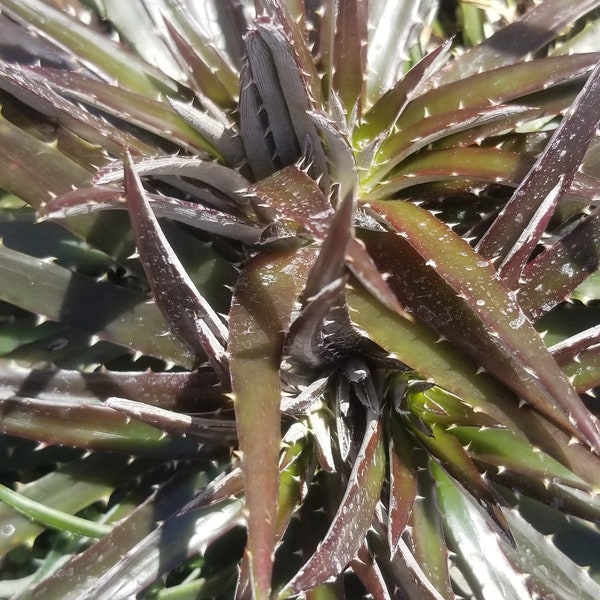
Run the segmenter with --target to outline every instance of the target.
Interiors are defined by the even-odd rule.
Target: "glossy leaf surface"
[[[228,347],[231,369],[231,377],[244,474],[249,536],[247,551],[249,557],[254,597],[258,600],[266,600],[270,594],[279,483],[278,465],[280,444],[280,430],[279,413],[282,396],[280,369],[283,347],[283,333],[289,324],[294,304],[315,258],[314,249],[307,248],[299,251],[287,251],[275,256],[261,255],[245,266],[235,289],[229,320],[231,335]]]

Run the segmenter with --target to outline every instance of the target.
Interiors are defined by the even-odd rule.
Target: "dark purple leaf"
[[[275,156],[275,148],[273,139],[269,134],[269,125],[257,84],[254,80],[250,66],[246,64],[242,70],[240,77],[239,121],[239,134],[245,151],[246,163],[253,175],[255,180],[260,181],[272,174],[275,169],[273,163]]]
[[[340,204],[330,224],[328,232],[313,266],[300,299],[302,306],[299,314],[292,323],[286,338],[285,351],[292,359],[308,365],[317,366],[327,359],[327,337],[332,337],[334,342],[336,333],[342,331],[342,335],[347,336],[350,326],[345,309],[341,307],[334,313],[329,314],[338,300],[347,280],[343,275],[346,250],[352,235],[351,229],[354,205],[353,194],[348,194]],[[322,233],[313,224],[312,228],[315,233]],[[329,322],[324,324],[326,316]]]
[[[290,51],[293,51],[295,62],[293,67],[290,62],[289,67],[294,69],[301,73],[306,86],[309,92],[310,97],[314,99],[316,106],[321,103],[320,77],[314,62],[313,57],[305,39],[306,30],[304,26],[305,21],[303,11],[297,14],[291,14],[288,8],[289,3],[279,0],[261,0],[272,14],[276,15],[285,33],[287,39],[291,41]]]
[[[600,262],[600,212],[597,208],[591,215],[583,219],[568,233],[532,260],[525,269],[517,294],[519,304],[531,320],[535,321],[569,296],[572,291],[594,271],[598,269]]]
[[[32,369],[4,364],[0,370],[0,396],[8,397],[14,394],[51,401],[66,397],[79,398],[82,402],[95,400],[103,401],[112,396],[118,396],[142,402],[168,410],[180,412],[201,412],[218,411],[230,406],[230,402],[212,370],[188,372],[126,372],[102,370],[89,373],[71,370]]]
[[[183,436],[199,442],[218,444],[233,445],[237,439],[236,434],[235,421],[231,419],[224,419],[193,416],[178,413],[141,402],[112,396],[105,401],[106,406],[165,432]]]
[[[125,193],[133,230],[140,258],[145,270],[157,304],[175,334],[200,358],[206,353],[210,364],[226,386],[229,378],[224,346],[227,339],[227,330],[220,318],[205,299],[201,296],[171,248],[151,210],[148,199],[131,161],[131,157],[127,154],[125,162]]]
[[[167,218],[190,225],[198,229],[250,244],[258,243],[264,229],[250,225],[246,222],[217,210],[196,203],[154,194],[148,194],[149,203],[157,218]],[[92,188],[82,188],[63,195],[45,204],[38,214],[44,219],[57,220],[109,210],[119,209],[123,210],[127,208],[122,189],[107,187],[97,186]]]
[[[489,259],[500,259],[500,272],[510,288],[515,288],[527,260],[540,239],[562,193],[570,187],[581,164],[587,149],[595,134],[600,118],[600,106],[596,100],[600,91],[600,63],[594,70],[566,116],[556,130],[548,144],[534,165],[478,244],[477,249],[480,254]]]
[[[365,435],[354,466],[350,475],[346,491],[327,533],[315,552],[307,562],[284,588],[280,594],[284,597],[307,591],[329,580],[342,571],[357,553],[371,524],[376,506],[379,499],[385,472],[385,453],[382,433],[383,427],[379,418],[371,412],[367,422]]]
[[[348,278],[339,278],[323,286],[319,292],[307,299],[292,323],[286,336],[284,352],[289,358],[293,366],[298,364],[316,367],[321,367],[325,365],[330,357],[326,342],[327,333],[335,322],[335,317],[330,314],[333,307],[340,298]],[[325,327],[324,322],[327,316],[332,323]]]
[[[250,31],[246,37],[249,82],[254,84],[258,96],[249,105],[258,104],[257,108],[263,108],[267,123],[269,133],[273,140],[276,155],[282,167],[296,163],[303,155],[308,143],[310,147],[311,170],[315,176],[320,178],[321,189],[328,190],[330,186],[328,172],[328,165],[320,136],[313,120],[309,114],[313,107],[301,74],[298,70],[293,48],[281,29],[267,20],[258,20],[255,29]],[[242,121],[239,129],[247,152],[257,142],[247,139]],[[256,119],[257,112],[248,115],[249,118]]]

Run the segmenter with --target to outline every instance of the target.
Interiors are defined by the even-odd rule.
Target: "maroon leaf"
[[[600,212],[597,208],[592,215],[583,219],[568,233],[554,244],[541,253],[527,265],[517,292],[517,297],[520,305],[529,318],[535,321],[561,302],[600,265]]]
[[[600,63],[594,70],[566,116],[554,133],[544,151],[478,244],[476,250],[485,257],[492,259],[499,257],[501,261],[500,271],[508,286],[515,288],[522,270],[529,256],[539,241],[552,214],[559,197],[571,186],[600,120],[600,106],[596,100],[600,91]]]
[[[337,93],[346,111],[347,121],[351,123],[360,118],[363,90],[365,83],[363,76],[366,70],[368,27],[368,8],[366,0],[348,0],[338,3],[335,28],[333,57],[334,61],[333,70],[333,88]]]
[[[250,225],[246,222],[219,211],[196,203],[154,194],[147,194],[152,211],[159,218],[165,217],[217,235],[239,240],[249,244],[258,243],[264,229]],[[109,210],[126,209],[123,190],[109,187],[96,186],[92,188],[82,188],[63,195],[45,204],[38,213],[43,219],[56,220]]]
[[[238,139],[234,143],[221,124],[221,144],[214,144],[216,136],[204,136],[192,127],[163,101],[140,95],[128,90],[79,73],[46,68],[37,68],[29,71],[31,77],[35,77],[39,85],[45,85],[74,102],[66,102],[73,112],[77,102],[93,107],[120,119],[126,118],[127,122],[159,136],[164,137],[195,153],[207,151],[220,157],[221,152],[218,148],[223,147],[223,154],[232,153],[240,147]],[[123,147],[135,148],[139,154],[151,155],[156,151],[155,147],[148,145],[133,135],[121,133],[120,137],[124,136],[132,141],[121,145],[112,152],[116,156],[121,156]],[[85,115],[91,115],[90,111],[80,111]],[[119,128],[113,127],[118,132]]]
[[[396,426],[392,426],[388,450],[389,454],[390,486],[390,496],[388,514],[388,536],[389,546],[392,552],[397,549],[404,531],[407,525],[417,494],[417,468],[412,458],[415,451],[414,443],[403,425],[396,421]]]
[[[201,296],[171,248],[152,211],[145,191],[131,161],[131,157],[127,153],[125,161],[125,191],[132,227],[141,261],[145,270],[157,304],[174,333],[199,357],[206,353],[210,363],[223,383],[227,384],[229,378],[224,348],[227,338],[227,329],[207,301]]]
[[[600,325],[585,330],[558,343],[550,347],[549,350],[556,360],[560,364],[573,359],[581,352],[595,345],[600,344]]]
[[[400,304],[396,296],[386,281],[384,274],[380,271],[360,240],[353,237],[349,242],[346,251],[346,263],[349,269],[365,288],[385,306],[397,314],[411,321],[415,320]]]
[[[555,38],[560,32],[570,26],[578,19],[600,5],[599,0],[585,0],[567,4],[562,0],[547,0],[534,6],[523,15],[499,30],[493,35],[452,62],[431,84],[439,85],[443,82],[464,78],[472,74],[511,64],[532,54]]]
[[[111,396],[105,403],[106,406],[165,432],[181,435],[194,440],[207,443],[233,445],[236,439],[235,423],[233,419],[226,419],[210,418],[186,415],[160,408],[141,402]]]
[[[382,434],[383,426],[379,418],[371,412],[368,418],[365,436],[350,476],[346,490],[329,530],[313,555],[284,588],[280,594],[281,598],[307,591],[327,581],[342,571],[357,553],[371,524],[376,506],[379,499],[385,472],[385,453]]]
[[[235,288],[229,319],[230,337],[228,349],[230,357],[232,386],[245,486],[245,496],[248,509],[248,538],[246,555],[249,562],[254,598],[263,600],[269,598],[276,529],[279,470],[278,465],[280,445],[280,406],[282,397],[280,369],[285,331],[289,325],[294,304],[317,254],[314,248],[307,247],[297,251],[284,251],[274,255],[264,254],[258,256],[248,263],[241,273]]]
[[[134,137],[66,100],[53,91],[41,75],[34,76],[37,71],[30,71],[13,67],[3,63],[0,67],[0,88],[51,119],[55,119],[65,127],[89,142],[101,145],[114,154],[120,153],[123,147],[128,146],[137,151],[149,151],[150,147]]]
[[[284,219],[294,221],[317,239],[324,239],[327,234],[334,211],[329,201],[312,178],[295,166],[289,166],[278,171],[269,177],[249,187],[247,193],[251,198],[255,198],[257,212],[262,212],[269,221]]]
[[[145,403],[171,411],[186,412],[198,412],[219,411],[231,405],[212,370],[188,372],[122,372],[102,370],[90,373],[70,370],[27,369],[13,365],[3,365],[1,373],[0,396],[7,397],[19,393],[25,396],[49,401],[67,397],[77,398],[83,402],[95,400],[103,401],[112,396],[118,396]]]
[[[359,550],[357,558],[351,561],[350,565],[352,569],[357,575],[371,596],[375,600],[392,600],[388,587],[378,565],[370,551],[366,543],[364,543]]]

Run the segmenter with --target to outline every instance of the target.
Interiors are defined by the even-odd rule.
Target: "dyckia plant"
[[[0,236],[0,441],[3,460],[0,517],[0,598],[135,598],[362,598],[599,599],[600,437],[593,389],[600,385],[599,175],[600,53],[597,30],[600,1],[346,0],[136,0],[0,0]]]

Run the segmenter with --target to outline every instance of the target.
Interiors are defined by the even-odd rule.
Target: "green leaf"
[[[62,511],[49,507],[41,502],[37,502],[0,484],[0,500],[4,503],[38,524],[84,536],[95,538],[99,538],[111,531],[111,527],[85,519],[70,515]]]
[[[370,26],[368,42],[368,59],[369,75],[367,79],[367,98],[370,104],[378,99],[381,95],[391,89],[401,76],[408,62],[410,50],[418,44],[420,35],[430,24],[436,5],[435,0],[407,0],[403,2],[390,2],[386,0],[377,0],[369,3],[369,16]]]
[[[95,31],[64,11],[59,10],[40,0],[2,0],[3,11],[12,16],[18,21],[48,37],[56,44],[69,50],[72,54],[85,63],[94,65],[95,69],[113,81],[118,81],[120,86],[148,97],[155,97],[161,92],[176,91],[176,84],[160,71],[131,54],[122,50],[120,46],[106,36]]]
[[[472,182],[503,183],[514,186],[526,173],[532,162],[530,156],[492,148],[466,147],[458,147],[442,150],[429,150],[407,159],[391,174],[389,179],[381,182],[367,194],[366,200],[386,199],[408,188],[437,181],[454,180]]]
[[[45,143],[29,134],[0,115],[0,159],[2,164],[10,166],[0,171],[0,186],[5,190],[11,192],[36,209],[41,203],[50,199],[54,196],[69,191],[73,185],[83,185],[91,179],[91,173],[62,154],[55,146]]]
[[[234,99],[213,70],[209,67],[196,50],[166,17],[164,21],[169,36],[176,48],[181,58],[179,62],[192,87],[222,109],[235,109]],[[231,3],[220,3],[226,5],[231,7]]]
[[[117,487],[128,482],[144,473],[152,463],[145,459],[139,459],[133,462],[130,456],[107,453],[94,453],[83,457],[74,459],[32,482],[20,487],[20,494],[34,502],[41,503],[51,509],[73,515],[96,502],[105,498]],[[0,504],[0,527],[4,530],[13,531],[12,535],[0,538],[0,551],[4,554],[21,544],[31,542],[43,529],[40,525],[21,515],[16,515],[13,509]],[[14,459],[9,464],[14,465]]]
[[[500,541],[473,502],[463,493],[446,473],[433,461],[430,468],[437,485],[436,489],[438,502],[444,515],[444,527],[450,548],[457,554],[461,571],[467,580],[476,598],[488,600],[502,600],[509,598],[516,600],[530,600],[531,596],[525,584],[525,580],[511,564]]]
[[[159,29],[160,25],[152,20],[152,15],[143,3],[133,2],[124,3],[119,0],[103,0],[103,18],[110,21],[114,25],[121,37],[133,48],[137,54],[149,64],[156,67],[166,74],[178,80],[183,79],[183,74],[165,42],[165,37]]]
[[[496,106],[560,84],[575,81],[587,75],[598,63],[598,53],[559,57],[543,58],[522,62],[492,70],[486,70],[462,79],[433,88],[411,101],[399,118],[397,125],[401,128],[405,128],[427,116],[437,115],[461,109]]]
[[[82,330],[99,337],[152,356],[156,356],[183,366],[191,366],[192,358],[185,346],[172,336],[164,336],[166,325],[162,316],[155,304],[149,303],[146,295],[75,273],[49,262],[31,257],[0,246],[0,274],[4,284],[0,289],[0,298],[31,312]],[[68,297],[68,309],[65,304]]]
[[[518,106],[501,106],[497,107],[470,109],[463,109],[423,118],[414,124],[388,137],[381,145],[374,159],[376,164],[369,172],[362,184],[368,188],[385,178],[391,171],[411,154],[448,135],[493,122],[513,118],[515,114],[522,114],[529,109]]]
[[[360,145],[376,138],[381,134],[390,130],[409,100],[418,95],[420,88],[431,74],[437,70],[442,62],[447,59],[451,45],[451,41],[446,41],[428,54],[407,73],[395,83],[393,87],[385,92],[367,111],[353,133],[353,142]]]
[[[370,203],[372,208],[399,233],[391,237],[386,233],[362,234],[369,250],[382,271],[392,273],[388,282],[396,292],[401,302],[411,308],[414,313],[460,347],[480,365],[488,370],[549,418],[596,449],[600,449],[600,434],[589,413],[547,350],[537,333],[505,286],[499,281],[491,265],[472,250],[468,244],[428,212],[407,202]],[[418,280],[419,286],[407,284]],[[571,417],[578,427],[569,422]]]
[[[538,481],[553,481],[562,483],[569,486],[589,491],[590,486],[571,471],[552,458],[518,436],[510,429],[458,426],[452,428],[451,433],[468,451],[474,460],[481,461],[487,464],[494,464],[499,468],[520,474]]]
[[[421,472],[419,493],[415,500],[412,512],[407,536],[412,553],[428,579],[435,587],[441,597],[447,600],[454,600],[455,596],[452,590],[449,568],[449,557],[450,553],[443,533],[443,515],[436,500],[436,492],[434,483],[429,476],[425,477]]]
[[[210,496],[215,486],[211,483],[194,498],[196,486],[206,480],[205,472],[184,472],[159,487],[158,491],[147,499],[129,515],[113,527],[111,532],[79,555],[74,557],[48,578],[26,592],[23,597],[29,600],[40,596],[52,600],[74,600],[84,597],[126,597],[137,594],[166,572],[177,566],[188,556],[203,550],[210,541],[233,526],[240,517],[242,501],[235,499],[222,501],[214,507],[210,506]],[[128,573],[129,577],[123,577],[123,568]]]
[[[507,548],[507,555],[523,571],[531,574],[533,587],[541,595],[549,594],[558,600],[569,600],[576,598],[583,600],[595,600],[600,594],[600,585],[590,577],[589,573],[560,551],[554,544],[550,536],[544,536],[532,526],[515,510],[508,510],[506,515],[518,544],[518,552]]]
[[[437,458],[446,471],[458,481],[481,505],[496,525],[503,536],[507,539],[513,541],[510,531],[499,505],[499,498],[487,481],[476,467],[471,458],[461,443],[449,432],[442,427],[434,423],[428,426],[429,432],[425,433],[417,426],[411,425],[409,419],[409,427],[413,434],[428,451],[433,456]],[[409,392],[409,406],[413,414],[419,412],[412,405]]]

